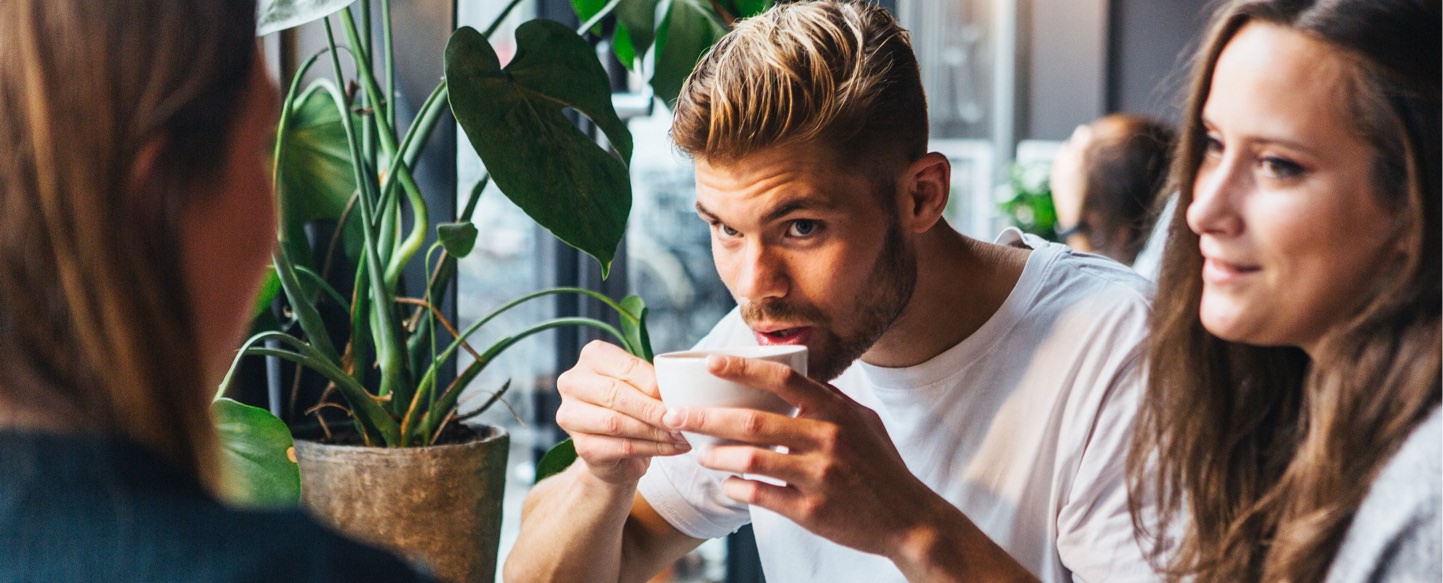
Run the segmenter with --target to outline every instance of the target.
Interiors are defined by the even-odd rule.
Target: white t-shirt
[[[932,489],[964,512],[979,528],[1043,582],[1156,580],[1135,540],[1127,508],[1124,466],[1143,375],[1140,347],[1147,331],[1149,284],[1125,266],[1009,229],[999,236],[998,244],[1022,244],[1033,249],[1017,284],[997,312],[971,336],[923,364],[905,368],[881,368],[858,361],[831,383],[878,414],[910,470]],[[737,502],[720,492],[726,474],[705,470],[689,455],[653,459],[639,491],[662,516],[685,535],[706,539],[725,535],[752,522],[766,578],[775,582],[905,581],[890,560],[834,544],[769,511]],[[756,344],[753,334],[733,310],[698,344],[699,348]]]

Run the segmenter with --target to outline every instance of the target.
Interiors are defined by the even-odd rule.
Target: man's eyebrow
[[[830,205],[820,201],[809,199],[796,199],[785,202],[774,209],[766,213],[763,217],[763,223],[770,223],[780,219],[794,212],[802,210],[818,210],[830,208]]]
[[[699,201],[695,203],[696,212],[704,219],[710,222],[720,222],[719,218],[715,214],[711,212]]]
[[[832,208],[829,204],[815,200],[799,199],[785,202],[777,207],[767,212],[762,218],[762,223],[770,223],[799,210],[822,210]],[[704,219],[708,221],[721,222],[718,216],[707,209],[699,200],[695,205],[697,213]]]

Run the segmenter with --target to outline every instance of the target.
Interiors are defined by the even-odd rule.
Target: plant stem
[[[493,21],[483,34],[489,41],[494,33],[497,31],[505,19],[509,16],[513,9],[517,7],[521,2],[521,0],[512,0]]]
[[[296,273],[307,277],[317,285],[319,290],[323,292],[340,306],[346,312],[350,313],[350,302],[345,299],[341,294],[320,275],[308,268],[301,266],[295,266]]]
[[[278,244],[273,255],[273,264],[284,292],[290,301],[292,311],[295,315],[303,331],[321,355],[333,362],[339,362],[339,355],[330,339],[329,334],[319,313],[314,304],[310,303],[299,282],[294,266],[289,257],[288,246]]]
[[[584,23],[579,26],[576,30],[577,34],[581,36],[585,35],[603,19],[612,13],[621,0],[610,0],[605,6]]]
[[[387,79],[385,101],[386,122],[393,128],[397,126],[396,109],[393,105],[393,101],[397,95],[393,45],[391,0],[382,0],[382,36],[385,73]]]
[[[485,172],[482,176],[471,188],[467,203],[457,222],[470,222],[480,197],[490,180],[489,172]]]
[[[373,226],[374,212],[372,208],[374,182],[366,179],[363,170],[363,162],[351,117],[347,114],[342,117],[352,160],[353,175],[362,191],[361,203],[364,240],[363,253],[369,275],[372,305],[376,308],[368,311],[373,318],[374,339],[377,349],[377,359],[380,366],[382,378],[378,396],[385,397],[401,388],[403,365],[400,351],[397,345],[394,305],[390,293],[385,284],[376,246],[377,240]],[[334,49],[335,40],[329,16],[324,21],[327,38],[331,51],[334,72],[339,80],[344,76]],[[343,19],[350,22],[349,11],[342,11]]]
[[[420,248],[425,236],[428,223],[426,205],[419,187],[415,182],[407,165],[402,164],[385,169],[398,179],[406,193],[413,210],[413,227],[401,249],[393,250],[388,247],[383,251],[388,266],[397,263],[405,264]],[[361,86],[372,103],[382,102],[381,90],[370,67],[369,54],[363,54],[356,57],[357,71]],[[386,115],[371,116],[378,121],[377,128],[384,156],[389,159],[398,151],[394,129],[386,120]],[[354,47],[360,43],[354,20],[349,10],[342,10],[340,14],[347,37]],[[394,285],[400,276],[385,278],[394,294]],[[380,273],[390,273],[388,269]]]
[[[424,413],[416,427],[415,432],[424,437],[433,433],[438,425],[454,406],[461,392],[481,371],[490,362],[503,352],[518,342],[530,336],[544,331],[567,326],[582,326],[595,328],[609,334],[626,345],[625,337],[620,331],[606,323],[591,318],[567,317],[552,319],[533,325],[514,335],[500,339],[483,353],[481,358],[472,363],[458,378],[435,402],[435,406]],[[434,375],[428,372],[428,377],[420,383],[421,391],[427,391],[434,386]],[[405,435],[411,416],[410,412],[402,422],[402,433]],[[474,324],[462,335],[462,340],[480,328]],[[442,354],[441,359],[449,358],[453,350],[448,348],[447,352]]]
[[[275,356],[287,359],[321,374],[333,383],[351,405],[357,419],[365,421],[365,428],[378,434],[388,444],[399,442],[399,427],[375,401],[360,383],[317,352],[314,346],[289,334],[273,331],[257,334],[246,340],[236,358],[237,363],[242,356],[252,355]],[[269,348],[256,345],[269,339],[275,339],[294,347],[297,351]],[[232,380],[228,372],[216,397],[223,395]],[[232,372],[236,368],[233,363]]]
[[[444,79],[431,93],[418,111],[417,116],[398,148],[398,155],[393,158],[389,167],[397,170],[411,167],[419,156],[434,129],[447,110],[448,89]],[[393,290],[405,266],[424,243],[429,217],[428,209],[418,190],[406,189],[413,209],[413,230],[399,246],[387,265],[385,280]],[[383,180],[382,189],[383,200],[393,191],[397,177],[404,176],[399,172],[392,172]]]

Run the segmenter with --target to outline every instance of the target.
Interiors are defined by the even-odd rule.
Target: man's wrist
[[[957,508],[947,504],[946,511],[929,513],[929,518],[911,527],[900,536],[896,551],[890,558],[910,581],[944,582],[957,581],[1036,581],[1034,577],[1003,549],[993,541]]]
[[[584,461],[578,459],[565,471],[577,473],[575,480],[577,484],[587,495],[609,498],[618,498],[629,500],[637,492],[639,485],[639,478],[620,481],[609,480],[591,470]]]

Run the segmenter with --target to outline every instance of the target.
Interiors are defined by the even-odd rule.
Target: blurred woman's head
[[[1092,252],[1107,256],[1126,264],[1131,264],[1143,246],[1152,227],[1157,209],[1155,203],[1166,184],[1174,138],[1172,129],[1162,122],[1143,116],[1127,114],[1112,114],[1078,127],[1064,145],[1052,167],[1052,186],[1055,197],[1064,200],[1081,200],[1080,225]],[[1066,188],[1078,190],[1071,196],[1059,196],[1058,190]]]
[[[1198,57],[1173,174],[1181,196],[1159,282],[1149,390],[1131,463],[1134,496],[1153,488],[1165,521],[1186,509],[1186,534],[1170,563],[1174,572],[1212,580],[1320,580],[1374,472],[1420,419],[1439,403],[1440,353],[1440,162],[1440,12],[1438,0],[1249,0],[1223,6]],[[1161,471],[1142,483],[1152,459]]]
[[[12,0],[0,5],[0,109],[0,204],[0,408],[9,412],[8,424],[120,434],[150,446],[185,468],[206,476],[210,472],[213,440],[206,408],[228,345],[234,347],[273,235],[273,213],[265,153],[273,121],[274,99],[255,52],[255,2],[231,0],[156,1],[136,0]]]

